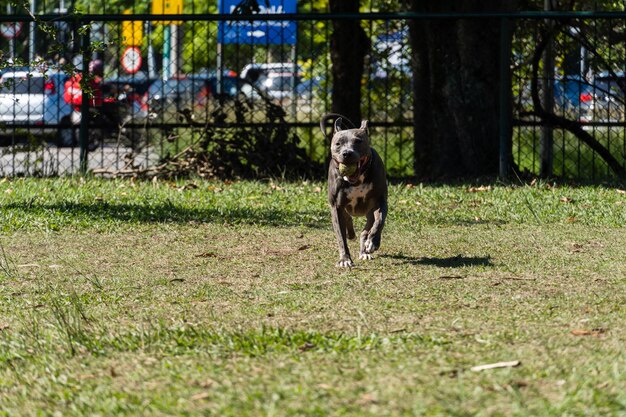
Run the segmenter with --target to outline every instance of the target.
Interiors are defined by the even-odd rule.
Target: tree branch
[[[610,152],[610,151],[585,130],[579,122],[560,116],[548,111],[542,106],[538,89],[538,72],[542,54],[547,45],[552,39],[552,34],[548,33],[540,41],[535,49],[532,61],[531,94],[533,102],[533,111],[529,113],[537,116],[550,125],[560,127],[570,132],[594,151],[604,160],[612,171],[621,179],[626,179],[626,171],[620,163]]]

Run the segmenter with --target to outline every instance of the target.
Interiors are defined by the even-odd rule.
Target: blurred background
[[[507,8],[476,5],[469,11],[448,1],[420,9],[415,1],[355,1],[357,15],[333,6],[333,1],[293,0],[246,1],[153,0],[141,1],[34,0],[25,4],[3,1],[0,29],[0,175],[61,175],[87,171],[105,175],[149,175],[168,165],[167,175],[186,174],[227,177],[322,175],[327,155],[327,142],[318,126],[322,114],[338,109],[345,90],[341,73],[357,77],[357,109],[350,114],[370,121],[371,137],[393,178],[437,178],[457,175],[453,166],[475,164],[498,167],[498,158],[506,160],[515,174],[597,181],[618,178],[623,174],[625,150],[626,29],[623,2],[511,1]],[[459,154],[459,158],[441,158],[443,168],[430,165],[436,154],[425,152],[449,139],[436,136],[443,127],[460,143],[467,134],[463,124],[476,117],[462,109],[481,109],[487,96],[500,106],[486,119],[472,122],[497,126],[493,138],[486,133],[495,153],[474,140],[466,146],[441,149],[448,154]],[[351,35],[362,62],[350,57],[339,62],[332,54]],[[463,65],[464,38],[473,42],[467,60],[494,61],[488,69]],[[451,43],[448,28],[461,35],[460,47]],[[339,35],[348,24],[356,24],[357,30]],[[462,99],[463,108],[441,103]],[[424,68],[425,56],[432,58],[428,72]],[[482,170],[469,167],[466,172],[482,175]],[[427,28],[429,36],[418,37],[420,28]],[[484,164],[477,155],[484,155],[492,163]],[[452,82],[451,73],[461,74]]]

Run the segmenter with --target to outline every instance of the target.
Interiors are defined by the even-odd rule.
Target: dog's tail
[[[320,127],[326,140],[328,138],[327,131],[327,122],[330,120],[337,121],[335,120],[341,119],[341,123],[342,122],[346,121],[350,129],[356,128],[352,121],[346,117],[340,114],[334,113],[325,113],[321,118],[320,123]]]

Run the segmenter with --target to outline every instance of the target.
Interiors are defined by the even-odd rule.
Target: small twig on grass
[[[486,370],[501,368],[505,368],[516,367],[522,364],[519,360],[513,360],[515,361],[510,361],[500,362],[488,364],[474,366],[469,370],[477,372],[481,371]]]
[[[463,279],[467,278],[465,276],[455,275],[446,275],[438,277],[439,279],[452,280]]]
[[[512,277],[500,277],[500,279],[507,280],[524,281],[534,281],[537,279],[535,278],[530,278]]]
[[[597,337],[607,332],[607,329],[603,328],[595,328],[591,329],[577,329],[571,330],[571,334],[575,336],[595,336]]]

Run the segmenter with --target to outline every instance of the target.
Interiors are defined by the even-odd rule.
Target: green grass
[[[626,415],[626,279],[625,192],[608,186],[578,187],[540,183],[533,186],[393,185],[390,191],[390,211],[380,254],[371,262],[358,261],[352,270],[336,270],[336,243],[331,231],[324,184],[312,182],[144,182],[67,179],[17,179],[0,181],[0,416],[164,415],[272,416],[308,415],[547,416]],[[476,365],[519,359],[520,366],[476,372],[470,369]]]

